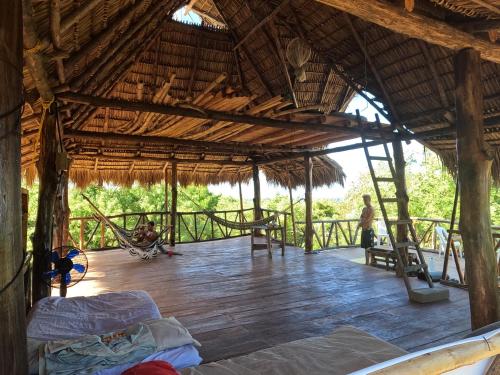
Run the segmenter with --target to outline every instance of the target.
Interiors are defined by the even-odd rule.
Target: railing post
[[[312,168],[313,168],[311,156],[307,152],[304,158],[305,184],[305,206],[306,204],[305,217],[306,224],[305,231],[305,253],[311,253],[313,249],[313,234],[312,211]]]
[[[85,219],[81,219],[80,222],[80,228],[79,241],[79,245],[81,250],[84,250],[84,237],[86,221]]]
[[[171,166],[171,189],[172,193],[171,206],[171,221],[170,219],[171,227],[170,246],[175,246],[176,223],[177,203],[177,163],[173,162]],[[179,222],[179,243],[180,241],[180,220]]]
[[[105,225],[104,221],[101,221],[101,232],[100,243],[100,247],[103,248],[105,247]]]

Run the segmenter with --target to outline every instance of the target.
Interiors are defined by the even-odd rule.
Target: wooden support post
[[[310,154],[306,154],[304,158],[305,184],[305,220],[306,224],[305,229],[305,252],[308,253],[312,252],[313,248],[313,234],[312,211],[312,170],[313,166]]]
[[[397,206],[398,212],[398,220],[409,219],[410,216],[408,206],[409,198],[407,192],[406,186],[405,167],[406,163],[404,157],[404,153],[401,140],[397,139],[392,142],[395,174],[396,197],[398,198]],[[398,243],[407,241],[408,228],[407,225],[398,225],[396,237]],[[406,248],[402,253],[406,264],[408,264],[408,249]],[[399,266],[396,271],[398,274],[403,271]]]
[[[53,218],[54,208],[57,191],[58,178],[56,164],[57,151],[56,120],[56,114],[55,105],[51,105],[45,112],[43,123],[41,124],[40,149],[40,155],[37,165],[39,180],[39,185],[38,208],[35,229],[33,237],[33,298],[34,302],[51,294],[50,290],[42,278],[44,272],[49,269],[49,262],[50,258],[46,255],[52,250]]]
[[[240,212],[240,222],[242,225],[245,220],[244,219],[244,207],[243,200],[242,187],[240,175],[238,181],[239,194]],[[242,230],[240,230],[240,234],[242,234]]]
[[[262,219],[261,200],[260,182],[259,173],[259,169],[257,164],[253,164],[253,173],[254,195],[254,221],[256,221]]]
[[[25,306],[23,282],[23,274],[16,275],[23,262],[21,199],[21,124],[20,113],[23,101],[22,76],[23,65],[22,36],[22,11],[21,2],[14,0],[0,1],[0,70],[0,86],[2,93],[0,97],[0,114],[6,114],[0,117],[0,182],[0,222],[1,226],[0,235],[0,288],[6,288],[0,295],[0,325],[2,332],[2,343],[0,347],[0,374],[23,374],[28,373],[26,346],[26,335]]]
[[[297,246],[296,229],[295,217],[294,208],[293,196],[291,182],[290,175],[289,177],[289,181],[288,186],[289,194],[290,206],[291,214],[292,228],[293,240],[294,246]]]
[[[480,53],[470,48],[459,50],[454,60],[457,140],[458,166],[458,173],[460,189],[460,228],[462,235],[467,265],[466,272],[469,289],[472,329],[476,329],[497,321],[500,317],[499,312],[497,286],[496,259],[492,240],[489,196],[492,158],[488,151],[484,138],[483,119],[483,99],[480,68],[481,64]]]
[[[54,235],[53,247],[59,247],[67,245],[68,241],[69,223],[69,218],[70,214],[68,200],[68,173],[63,173],[60,179],[58,193],[56,197],[54,208],[54,219],[55,223],[53,237]]]
[[[169,197],[168,193],[169,187],[168,170],[167,166],[169,165],[167,163],[164,168],[164,204],[165,216],[165,227],[168,228],[170,223],[169,216],[169,208],[170,210],[169,203]],[[167,233],[170,234],[168,230],[167,229]]]
[[[175,246],[176,223],[177,209],[177,164],[177,163],[173,161],[171,171],[171,202],[170,223],[171,227],[170,240],[170,246]]]

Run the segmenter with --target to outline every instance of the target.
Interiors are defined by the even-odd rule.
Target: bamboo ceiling
[[[65,145],[73,160],[70,177],[79,184],[107,181],[129,184],[135,180],[150,184],[163,179],[163,170],[174,159],[185,160],[179,167],[181,183],[212,183],[250,178],[252,161],[279,160],[301,150],[319,149],[331,143],[357,137],[356,133],[344,130],[355,125],[351,117],[342,114],[356,90],[364,90],[374,95],[373,101],[391,121],[400,123],[420,135],[427,146],[439,152],[448,166],[453,169],[455,144],[452,128],[454,113],[453,51],[393,32],[314,1],[296,0],[202,0],[186,2],[204,19],[201,26],[189,25],[170,20],[171,16],[184,2],[172,0],[153,1],[149,0],[60,0],[61,28],[58,42],[51,32],[51,1],[41,0],[33,3],[36,28],[43,42],[40,48],[47,57],[46,66],[51,85],[55,91],[65,91],[136,102],[153,103],[201,111],[210,110],[334,127],[331,131],[292,130],[227,121],[159,114],[67,103],[61,106],[61,120],[67,133]],[[418,2],[414,11],[447,23],[498,45],[500,8],[495,0],[427,0]],[[498,64],[484,60],[482,67],[486,138],[496,154],[494,176],[500,182],[500,69]],[[37,158],[37,134],[42,107],[33,79],[25,68],[26,107],[23,116],[23,166],[31,177]],[[312,56],[305,66],[307,80],[296,83],[293,69],[283,56],[290,41],[296,37],[306,39],[312,50]],[[303,184],[302,159],[295,159],[262,166],[269,180],[286,185],[290,174],[294,186]],[[158,144],[73,136],[77,131],[197,141],[192,144]],[[314,160],[314,183],[318,185],[343,181],[343,173],[338,165],[323,157]],[[84,7],[91,7],[91,12],[79,14]]]

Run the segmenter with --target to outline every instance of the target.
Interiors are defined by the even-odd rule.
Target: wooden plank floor
[[[68,296],[95,294],[108,291],[145,290],[154,298],[164,316],[176,316],[202,344],[201,354],[206,362],[227,358],[301,338],[327,334],[340,325],[353,325],[407,350],[413,351],[460,338],[470,330],[468,300],[467,291],[450,288],[451,301],[427,305],[409,304],[403,282],[390,272],[359,264],[335,255],[335,251],[325,251],[320,254],[304,256],[301,250],[288,247],[285,257],[281,257],[277,249],[271,261],[265,251],[258,251],[252,259],[250,255],[250,238],[242,238],[194,244],[178,245],[175,249],[185,255],[170,258],[163,254],[151,261],[141,261],[122,250],[89,253],[89,272],[84,280],[68,290]]]

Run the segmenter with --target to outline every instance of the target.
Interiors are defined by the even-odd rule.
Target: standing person
[[[360,221],[358,225],[362,229],[361,238],[361,247],[365,249],[370,248],[374,246],[374,232],[372,226],[374,218],[375,212],[373,207],[371,204],[371,197],[367,193],[362,196],[365,207],[363,209],[360,217]]]

